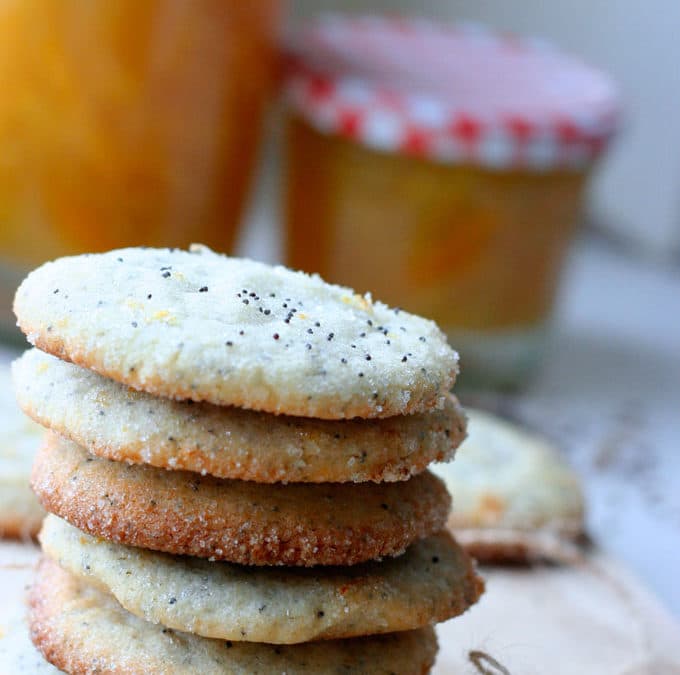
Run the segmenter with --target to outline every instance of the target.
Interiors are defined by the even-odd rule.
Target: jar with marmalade
[[[13,291],[28,268],[60,255],[102,250],[129,245],[185,246],[198,240],[224,252],[231,249],[257,153],[261,119],[276,71],[276,42],[281,0],[8,0],[0,6],[0,186],[0,328],[14,323],[8,312]]]
[[[370,16],[352,17],[328,16],[303,26],[291,42],[291,64],[286,82],[287,108],[285,197],[286,263],[364,292],[369,289],[381,300],[436,320],[462,355],[462,384],[510,388],[522,384],[540,360],[562,264],[575,229],[589,172],[615,130],[617,118],[616,92],[608,77],[540,42],[497,34],[482,27]]]

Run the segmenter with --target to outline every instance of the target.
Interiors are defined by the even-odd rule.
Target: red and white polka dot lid
[[[441,24],[428,20],[381,16],[324,15],[293,32],[287,42],[290,65],[284,88],[289,105],[318,130],[347,137],[377,150],[410,154],[448,163],[472,163],[495,168],[520,167],[535,169],[587,166],[603,149],[617,128],[619,105],[616,89],[609,77],[542,41],[503,34],[475,24]]]

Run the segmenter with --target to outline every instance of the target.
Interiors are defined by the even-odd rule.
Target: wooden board
[[[478,605],[466,614],[439,627],[440,651],[434,675],[616,675],[680,675],[680,627],[636,580],[615,561],[596,553],[577,565],[569,567],[537,567],[530,569],[483,569],[488,591]],[[0,542],[0,640],[6,631],[6,625],[21,603],[38,550],[35,546]],[[0,675],[16,675],[7,671],[0,661]]]
[[[452,620],[441,626],[439,631],[441,650],[435,671],[437,675],[460,673],[495,675],[545,675],[680,675],[680,627],[639,582],[617,563],[601,554],[593,554],[571,567],[538,567],[527,569],[483,569],[488,589],[478,605],[461,618]],[[492,658],[477,656],[478,667],[474,665],[476,651]]]

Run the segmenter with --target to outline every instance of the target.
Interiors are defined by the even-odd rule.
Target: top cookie
[[[346,288],[325,283],[321,278],[255,262],[218,255],[203,246],[193,246],[190,251],[134,248],[59,259],[34,270],[19,287],[13,305],[20,327],[37,347],[133,387],[157,395],[322,419],[371,418],[423,412],[441,406],[455,378],[458,358],[435,323],[371,300]]]

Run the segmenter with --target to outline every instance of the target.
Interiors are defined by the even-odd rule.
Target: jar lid
[[[542,41],[493,31],[477,24],[441,24],[429,20],[382,16],[325,15],[304,24],[288,37],[289,67],[284,90],[290,106],[320,132],[340,135],[378,150],[408,154],[448,163],[472,163],[492,167],[525,167],[535,169],[585,166],[601,152],[617,127],[619,105],[616,89],[609,77]]]

